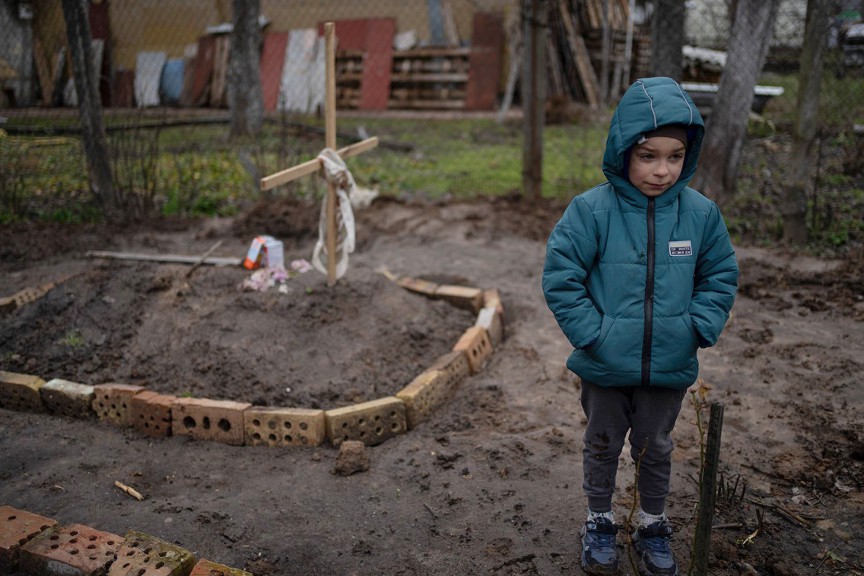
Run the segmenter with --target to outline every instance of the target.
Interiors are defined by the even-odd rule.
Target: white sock
[[[639,514],[639,522],[641,527],[646,527],[657,522],[663,521],[667,520],[665,513],[658,515],[649,514],[640,509]]]
[[[615,524],[615,517],[613,511],[603,512],[595,512],[589,509],[588,512],[588,520],[592,521],[602,517],[603,518],[608,519],[611,523]]]

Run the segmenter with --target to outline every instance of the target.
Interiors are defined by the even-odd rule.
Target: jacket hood
[[[630,86],[621,99],[611,121],[604,156],[602,169],[608,180],[627,201],[639,205],[647,204],[647,198],[629,182],[627,163],[630,149],[642,135],[665,125],[675,124],[687,126],[688,143],[684,166],[678,182],[656,199],[657,203],[663,205],[673,202],[695,173],[704,136],[704,122],[690,96],[671,78],[657,77],[640,79]]]

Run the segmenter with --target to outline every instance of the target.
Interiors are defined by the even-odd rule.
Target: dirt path
[[[5,230],[0,297],[69,274],[80,273],[43,299],[0,319],[0,369],[97,384],[112,379],[186,392],[240,396],[277,405],[299,402],[326,408],[387,392],[448,347],[472,319],[392,288],[375,269],[383,266],[398,274],[440,277],[502,292],[507,337],[483,372],[465,381],[451,401],[415,430],[370,449],[370,470],[345,477],[333,473],[337,450],[326,446],[304,449],[234,447],[176,437],[156,440],[98,423],[0,410],[0,503],[119,534],[135,529],[178,544],[200,556],[261,575],[359,574],[448,575],[481,574],[578,575],[578,533],[586,505],[580,489],[582,419],[576,379],[562,367],[569,350],[543,300],[540,285],[545,236],[558,215],[557,207],[530,207],[505,200],[420,206],[382,200],[360,216],[360,243],[346,281],[330,292],[322,275],[311,273],[289,280],[290,294],[238,292],[247,272],[203,267],[187,280],[185,266],[97,262],[79,256],[88,248],[201,254],[217,239],[225,240],[217,255],[243,255],[256,221],[212,222],[189,229],[147,231],[113,236],[49,231],[41,244],[26,250]],[[711,575],[864,574],[864,452],[862,384],[864,333],[860,255],[842,263],[792,258],[777,252],[739,247],[743,286],[730,325],[717,347],[702,353],[702,377],[726,409],[721,464],[727,496],[737,483],[736,498],[723,498],[718,506]],[[688,565],[700,447],[695,409],[687,403],[675,433],[678,444],[669,513],[679,532],[675,544],[681,565]],[[310,257],[313,221],[287,206],[268,232],[286,240],[286,259]],[[627,519],[634,468],[622,458],[617,509],[619,520]],[[140,503],[114,488],[115,479],[135,487],[147,497]],[[738,544],[759,528],[750,545]]]

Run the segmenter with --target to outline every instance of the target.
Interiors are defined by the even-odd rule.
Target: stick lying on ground
[[[210,265],[223,266],[240,266],[242,263],[242,258],[225,257],[212,257],[190,256],[167,254],[160,255],[156,254],[133,253],[123,252],[99,251],[88,251],[85,256],[96,258],[102,258],[126,260],[149,261],[166,263]]]

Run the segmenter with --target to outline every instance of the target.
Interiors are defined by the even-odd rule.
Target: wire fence
[[[520,111],[521,38],[528,4],[525,0],[358,0],[354,2],[287,0],[260,1],[260,73],[265,119],[261,134],[252,141],[229,140],[229,61],[233,24],[232,1],[85,0],[93,47],[92,67],[97,78],[115,180],[142,198],[141,204],[167,214],[232,213],[259,196],[259,178],[312,158],[323,148],[324,61],[323,24],[335,21],[337,126],[339,146],[376,134],[382,142],[377,150],[351,161],[358,183],[391,194],[438,196],[505,193],[521,190],[523,132]],[[61,0],[6,0],[0,7],[0,125],[6,134],[0,145],[0,221],[21,218],[87,219],[99,213],[90,193],[80,134],[77,95]],[[618,96],[634,79],[651,74],[651,3],[623,0],[548,0],[546,78],[547,90],[544,156],[544,195],[568,197],[601,180],[600,166],[609,114]],[[826,134],[846,135],[864,114],[864,33],[859,36],[860,6],[847,6],[832,19],[823,85],[820,121]],[[798,66],[806,14],[806,0],[781,1],[771,47],[752,108],[788,133],[795,117]],[[727,0],[683,2],[686,18],[681,80],[706,113],[724,67],[731,22]],[[316,183],[311,178],[286,187],[294,194],[316,194]]]

